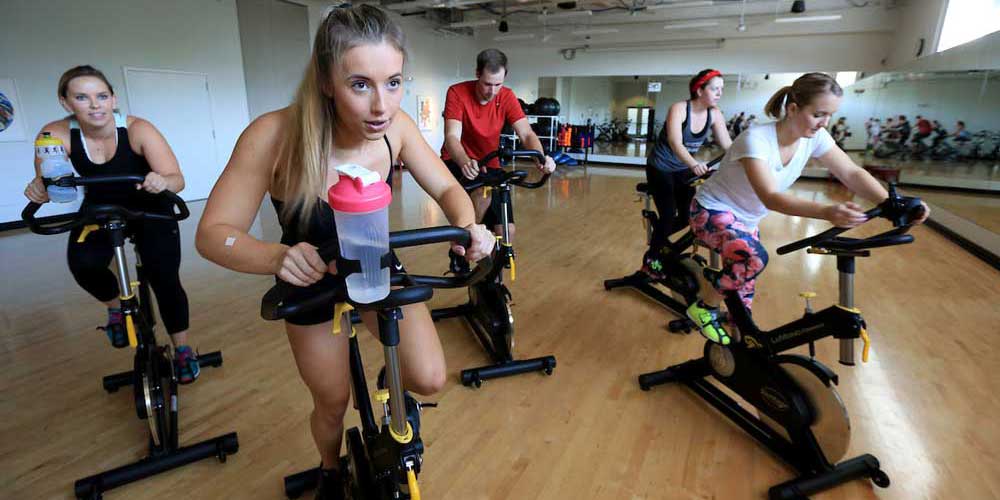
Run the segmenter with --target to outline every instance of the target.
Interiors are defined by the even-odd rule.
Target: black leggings
[[[136,250],[142,262],[143,273],[156,297],[161,318],[168,333],[172,334],[187,330],[189,326],[189,309],[187,296],[179,280],[179,270],[181,258],[179,228],[177,223],[172,221],[138,221],[130,223],[129,232],[135,235]],[[70,232],[67,248],[67,256],[69,267],[77,283],[99,301],[106,302],[119,296],[118,280],[109,267],[114,254],[109,234],[104,229],[91,233],[82,244],[77,242],[82,228],[76,228]]]
[[[647,182],[649,192],[652,196],[658,213],[658,223],[654,226],[650,244],[650,251],[659,251],[668,244],[668,237],[678,230],[688,226],[690,205],[695,192],[695,188],[688,185],[694,174],[688,169],[671,172],[647,164],[646,168]]]

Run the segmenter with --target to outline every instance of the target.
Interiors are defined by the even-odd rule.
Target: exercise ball
[[[526,115],[530,115],[533,114],[533,106],[527,103],[523,100],[519,98],[518,97],[518,101],[520,105],[522,110]]]
[[[560,109],[560,105],[557,100],[552,98],[540,97],[534,102],[534,113],[537,115],[554,116],[559,114]]]

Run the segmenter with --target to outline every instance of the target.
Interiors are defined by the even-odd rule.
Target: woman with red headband
[[[700,72],[691,79],[689,85],[690,99],[674,103],[670,106],[665,124],[649,153],[646,165],[647,182],[658,211],[658,224],[654,227],[649,249],[644,257],[642,270],[654,279],[662,279],[660,256],[667,244],[669,235],[687,226],[689,217],[689,207],[695,189],[688,185],[691,178],[706,173],[708,169],[705,163],[694,156],[707,139],[710,128],[717,144],[727,151],[732,142],[727,130],[725,118],[717,106],[722,94],[724,83],[721,73],[713,69],[707,69]]]

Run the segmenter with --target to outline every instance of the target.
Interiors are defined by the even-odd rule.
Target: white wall
[[[393,16],[401,24],[407,37],[408,60],[404,72],[406,76],[405,95],[401,108],[416,120],[417,114],[417,96],[421,95],[430,97],[431,103],[432,130],[424,132],[425,139],[438,152],[444,141],[444,125],[442,115],[447,89],[451,84],[475,78],[476,56],[480,49],[468,38],[445,37],[432,31],[432,24],[417,18],[404,18]],[[528,102],[528,97],[518,95]],[[533,102],[533,96],[529,102]]]
[[[995,32],[983,37],[938,53],[911,61],[894,68],[894,71],[907,71],[911,72],[936,71],[994,70],[1000,69],[1000,32]]]
[[[710,65],[726,74],[744,73],[803,72],[820,69],[828,71],[878,71],[893,40],[892,33],[873,33],[816,35],[812,36],[790,36],[778,38],[748,38],[727,40],[722,49],[680,50],[654,50],[607,53],[590,53],[579,50],[574,60],[565,60],[555,47],[501,47],[518,70],[505,83],[520,95],[537,91],[537,79],[541,76],[606,76],[663,74],[668,75],[694,74]]]
[[[891,49],[886,61],[886,67],[894,68],[917,59],[916,53],[920,39],[924,38],[924,49],[921,57],[929,56],[934,53],[940,33],[944,15],[948,0],[908,0],[901,3],[898,28],[896,35],[892,41]]]
[[[121,110],[128,114],[129,105],[123,79],[123,66],[207,73],[213,102],[212,113],[215,122],[218,168],[220,172],[228,159],[238,136],[247,124],[248,113],[235,5],[232,0],[180,0],[169,2],[153,0],[104,0],[100,2],[11,0],[4,2],[0,23],[5,42],[0,44],[0,76],[16,79],[30,141],[0,143],[0,161],[5,167],[0,173],[0,223],[18,220],[25,202],[23,188],[33,176],[33,137],[44,124],[67,115],[56,98],[58,78],[65,70],[78,64],[90,64],[102,70],[115,88]],[[39,214],[50,215],[72,207],[58,207],[51,203]]]

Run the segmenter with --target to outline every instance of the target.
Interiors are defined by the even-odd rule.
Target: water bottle
[[[334,212],[341,258],[360,262],[360,271],[347,274],[345,279],[349,298],[358,303],[371,303],[385,298],[390,293],[390,268],[382,266],[383,256],[389,253],[388,208],[392,198],[390,188],[377,173],[358,165],[348,164],[336,167],[339,177],[338,182],[328,190],[329,203]]]
[[[66,157],[65,149],[61,140],[51,136],[49,132],[44,132],[41,137],[36,140],[35,145],[36,156],[42,159],[41,172],[43,178],[53,181],[65,177],[74,175],[73,167]],[[50,200],[54,202],[63,203],[74,202],[77,197],[76,187],[63,187],[55,185],[48,185],[47,190]]]

